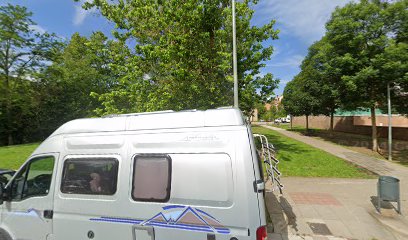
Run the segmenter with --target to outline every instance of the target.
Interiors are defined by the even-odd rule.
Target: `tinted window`
[[[47,156],[33,159],[19,172],[12,184],[11,191],[12,200],[18,201],[24,199],[31,197],[38,196],[43,196],[47,195],[50,189],[51,182],[54,165],[54,158]]]
[[[69,194],[77,194],[100,195],[111,195],[115,194],[117,188],[118,166],[118,160],[113,158],[77,158],[75,159],[67,159],[64,164],[63,174],[61,186],[61,192]]]
[[[171,161],[170,157],[166,155],[156,156],[143,155],[135,156],[134,163],[134,170],[133,183],[132,196],[134,200],[141,201],[164,202],[168,201],[170,197],[171,179]]]

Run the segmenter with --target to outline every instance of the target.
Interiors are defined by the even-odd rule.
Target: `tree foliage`
[[[121,42],[110,40],[101,32],[95,32],[89,37],[84,37],[76,33],[72,35],[71,39],[62,50],[58,58],[49,66],[40,73],[37,87],[37,91],[42,93],[38,100],[42,104],[39,110],[38,121],[42,124],[37,127],[37,136],[45,137],[62,124],[73,119],[87,117],[91,117],[95,115],[94,110],[103,107],[96,98],[91,96],[106,93],[113,87],[119,84],[118,79],[120,75],[116,70],[111,67],[112,62],[119,64],[124,58],[128,56],[129,50],[125,44]],[[117,58],[117,53],[121,53],[121,58]]]
[[[13,145],[13,138],[19,135],[23,135],[23,128],[30,124],[23,124],[24,120],[30,120],[35,113],[32,110],[37,107],[31,93],[33,92],[32,86],[35,81],[35,75],[40,69],[45,67],[48,61],[52,61],[62,44],[55,35],[47,33],[38,33],[31,27],[35,25],[31,18],[32,14],[23,6],[7,4],[0,7],[0,78],[1,82],[0,91],[0,134],[3,138],[0,142],[6,142]]]
[[[326,26],[326,33],[324,37],[309,48],[309,52],[302,64],[300,74],[285,89],[286,109],[294,115],[323,114],[333,116],[334,110],[340,107],[344,109],[354,110],[358,108],[370,108],[372,113],[372,128],[373,150],[378,151],[375,108],[386,106],[386,91],[388,82],[394,86],[393,97],[394,108],[400,113],[408,113],[407,96],[407,62],[408,58],[407,43],[407,25],[408,15],[407,10],[408,4],[407,0],[389,2],[377,0],[363,0],[359,2],[351,2],[341,8],[336,8]],[[318,98],[309,103],[313,94]],[[302,97],[307,103],[301,102]]]
[[[293,80],[288,83],[285,87],[283,94],[283,98],[282,103],[286,112],[293,116],[306,116],[308,121],[308,116],[314,115],[320,111],[321,107],[321,100],[317,92],[319,88],[316,81],[313,81],[313,79],[309,78],[305,72],[302,72],[295,76]],[[306,122],[306,128],[308,131],[308,122]]]
[[[406,43],[406,25],[407,15],[406,10],[408,1],[384,2],[377,0],[364,0],[358,3],[349,3],[345,7],[336,9],[326,26],[328,42],[333,46],[332,51],[337,55],[336,59],[343,64],[345,71],[343,71],[341,79],[344,83],[349,94],[342,98],[342,105],[347,108],[351,108],[362,107],[371,109],[372,125],[373,151],[378,151],[375,109],[379,106],[386,104],[386,91],[388,82],[392,82],[398,84],[406,78],[406,64],[397,65],[401,57],[406,59],[407,49],[403,47]],[[402,51],[396,55],[390,53],[395,51],[395,47]]]
[[[120,84],[113,88],[108,93],[97,95],[104,107],[97,110],[99,114],[148,111],[169,109],[178,110],[193,108],[202,109],[231,105],[233,101],[232,57],[231,8],[229,0],[187,0],[182,2],[175,0],[162,1],[152,0],[144,1],[138,0],[113,2],[105,0],[89,1],[84,5],[87,9],[95,7],[109,20],[116,24],[117,30],[114,35],[120,41],[126,41],[135,44],[131,57],[126,60],[124,65],[118,66],[114,63],[115,67],[125,74],[119,80]],[[247,113],[251,112],[257,102],[270,98],[277,85],[277,80],[270,74],[260,76],[260,69],[265,65],[261,62],[269,59],[273,51],[272,45],[264,47],[263,43],[268,40],[277,38],[277,31],[273,29],[274,21],[260,27],[250,25],[254,11],[250,7],[258,1],[245,0],[237,4],[238,67],[240,108]]]
[[[43,139],[63,123],[72,119],[114,113],[136,112],[169,109],[180,110],[190,108],[203,109],[231,105],[233,101],[231,8],[229,0],[189,0],[181,2],[174,0],[166,1],[148,0],[116,1],[87,1],[85,8],[97,7],[102,15],[116,24],[117,29],[113,33],[115,39],[110,39],[100,32],[94,32],[89,38],[75,34],[64,43],[53,34],[36,32],[31,13],[25,7],[9,4],[0,7],[0,136],[0,145],[36,141]],[[273,29],[274,21],[260,27],[250,25],[253,13],[252,6],[258,2],[248,0],[237,3],[238,61],[239,87],[241,108],[245,113],[250,114],[254,105],[270,99],[278,82],[270,73],[262,76],[260,69],[266,65],[262,63],[270,58],[274,48],[265,41],[277,38],[277,31]]]

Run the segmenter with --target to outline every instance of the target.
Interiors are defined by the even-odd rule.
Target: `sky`
[[[279,39],[265,42],[265,45],[271,44],[275,47],[271,60],[266,62],[266,67],[262,69],[261,74],[272,73],[275,77],[280,79],[279,88],[275,90],[275,94],[281,95],[287,82],[289,82],[300,70],[299,66],[306,55],[308,47],[314,42],[320,39],[324,34],[324,26],[336,6],[343,6],[351,0],[259,0],[258,4],[254,6],[255,12],[252,24],[260,26],[274,19],[276,20],[275,29],[279,29]],[[95,11],[86,11],[81,8],[81,3],[74,2],[73,0],[0,0],[0,6],[8,3],[26,6],[33,14],[32,19],[38,24],[32,28],[40,32],[46,31],[55,33],[59,36],[68,40],[73,33],[78,32],[82,35],[89,36],[95,31],[102,31],[109,36],[114,25],[106,20]]]

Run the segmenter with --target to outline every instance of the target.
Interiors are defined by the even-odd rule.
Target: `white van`
[[[63,125],[41,144],[1,191],[1,212],[0,239],[51,240],[78,240],[85,239],[108,240],[250,240],[262,240],[267,239],[263,189],[264,185],[251,130],[239,110],[230,108],[203,111],[161,112],[122,115],[97,118],[74,120]]]

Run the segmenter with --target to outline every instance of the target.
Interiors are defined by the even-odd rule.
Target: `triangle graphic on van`
[[[176,221],[178,223],[182,223],[196,225],[208,225],[207,222],[204,221],[191,207],[187,207],[187,208],[179,217]]]
[[[230,229],[225,227],[215,218],[209,214],[199,209],[188,206],[176,205],[168,205],[170,206],[163,207],[163,211],[158,213],[151,218],[145,221],[133,219],[125,218],[109,217],[91,218],[90,221],[107,222],[112,222],[117,223],[138,225],[147,226],[151,226],[155,228],[162,228],[180,230],[202,232],[213,233],[226,234],[230,234]]]
[[[221,225],[219,221],[207,213],[199,209],[188,206],[172,205],[163,207],[163,211],[152,218],[142,223],[141,225],[144,225],[160,227],[169,227],[186,230],[191,230],[217,233],[228,234],[230,233],[230,230]],[[166,226],[162,225],[166,223]]]
[[[154,216],[151,220],[151,221],[164,222],[166,223],[169,222],[166,218],[162,213],[157,214],[155,217]]]

